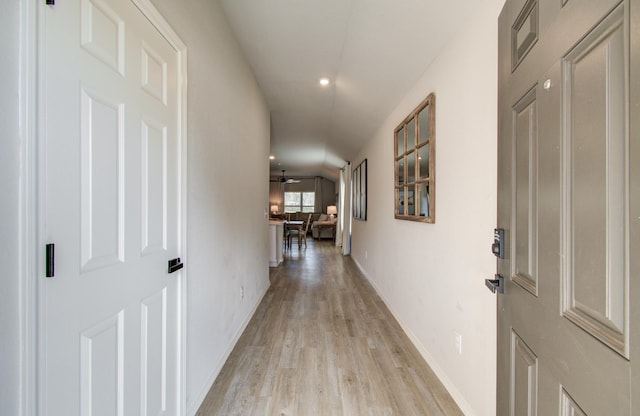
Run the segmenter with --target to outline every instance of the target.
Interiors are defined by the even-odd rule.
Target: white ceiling
[[[271,152],[276,158],[271,163],[272,174],[279,174],[285,168],[287,176],[318,175],[336,179],[340,167],[353,158],[450,39],[482,0],[219,0],[241,47],[265,96],[271,115]],[[328,87],[320,87],[319,80],[323,76],[332,80]]]

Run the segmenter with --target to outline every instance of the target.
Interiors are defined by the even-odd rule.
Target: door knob
[[[172,273],[178,270],[183,268],[183,266],[184,266],[179,257],[168,261],[168,273]]]
[[[498,274],[496,274],[494,279],[485,279],[485,285],[490,289],[492,293],[497,293],[495,292],[502,294],[504,293],[504,279],[502,275]]]

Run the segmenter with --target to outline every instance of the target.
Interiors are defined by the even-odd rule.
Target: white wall
[[[19,329],[21,293],[19,283],[20,262],[19,253],[19,224],[20,148],[18,87],[19,83],[19,27],[20,21],[18,1],[3,2],[0,17],[0,54],[3,62],[0,66],[0,125],[2,129],[0,144],[0,261],[2,268],[0,276],[0,413],[10,415],[19,415],[21,381],[19,371],[21,359],[21,334]]]
[[[264,216],[268,209],[268,192],[270,123],[268,109],[254,77],[241,52],[216,1],[204,0],[152,0],[188,47],[188,258],[186,263],[188,292],[187,359],[187,414],[194,414],[224,363],[227,356],[268,286],[268,226]],[[250,181],[245,171],[250,167]],[[244,285],[244,300],[240,295]]]
[[[497,108],[497,18],[505,0],[486,0],[463,31],[445,48],[387,119],[355,160],[368,159],[368,222],[353,221],[352,255],[384,299],[401,324],[467,415],[495,415],[496,351],[496,297],[484,286],[484,279],[495,274],[495,259],[490,250],[496,218]],[[431,92],[436,94],[436,225],[394,220],[393,129]],[[454,350],[454,332],[462,334],[462,356]]]

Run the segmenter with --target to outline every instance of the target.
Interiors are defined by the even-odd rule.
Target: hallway
[[[333,242],[308,239],[308,248],[295,247],[285,253],[285,261],[281,266],[270,270],[271,285],[250,323],[242,335],[197,414],[201,416],[224,415],[331,415],[357,416],[362,415],[461,415],[461,411],[397,323],[350,257],[343,257]]]

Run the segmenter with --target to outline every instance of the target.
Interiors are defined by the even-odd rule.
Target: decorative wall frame
[[[435,223],[435,95],[431,93],[394,129],[394,158],[395,218],[398,219],[429,223]]]
[[[364,159],[357,167],[353,169],[352,175],[353,203],[353,218],[358,220],[367,221],[367,159]]]

